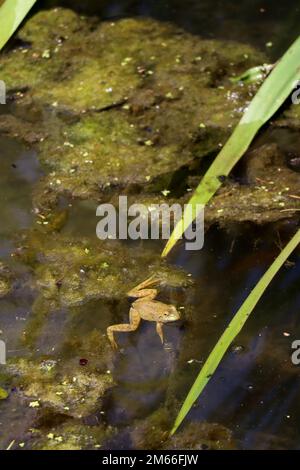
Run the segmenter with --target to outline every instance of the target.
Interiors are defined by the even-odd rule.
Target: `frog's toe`
[[[111,345],[113,350],[116,351],[118,351],[119,348],[118,345],[114,339],[112,342],[111,340]]]

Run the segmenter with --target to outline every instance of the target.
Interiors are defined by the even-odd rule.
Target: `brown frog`
[[[160,338],[162,343],[164,342],[162,326],[165,323],[176,321],[180,319],[180,315],[177,310],[173,305],[169,305],[159,301],[154,300],[157,295],[157,289],[149,288],[160,281],[152,276],[141,283],[127,293],[128,297],[132,297],[137,299],[132,304],[129,314],[129,324],[118,324],[107,327],[107,335],[114,349],[118,349],[117,343],[114,339],[114,332],[125,332],[134,331],[139,327],[141,319],[156,322],[156,330]]]

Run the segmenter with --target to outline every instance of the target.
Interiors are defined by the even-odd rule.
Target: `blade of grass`
[[[176,225],[162,253],[163,257],[167,255],[181,237],[197,215],[196,206],[206,205],[222,184],[220,176],[227,176],[248,148],[254,137],[258,131],[273,115],[279,108],[287,98],[293,89],[299,77],[300,55],[300,36],[290,47],[274,68],[270,74],[266,79],[256,94],[233,133],[217,156],[197,187],[189,202],[192,206],[192,210],[188,212],[193,215],[183,217]]]
[[[6,0],[0,7],[0,51],[6,43],[16,30],[36,1],[37,0]]]
[[[212,375],[215,371],[231,343],[236,337],[241,330],[245,323],[268,286],[276,274],[300,242],[300,230],[298,230],[294,236],[278,256],[251,292],[233,318],[230,323],[210,354],[186,398],[175,421],[171,434],[173,435],[209,381]]]

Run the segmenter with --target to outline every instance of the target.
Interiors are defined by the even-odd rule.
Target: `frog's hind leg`
[[[164,342],[163,327],[163,323],[161,322],[157,322],[156,325],[156,331],[159,336],[163,345]]]
[[[155,298],[157,294],[157,290],[149,287],[153,286],[159,282],[159,279],[153,277],[155,276],[153,275],[147,279],[129,291],[127,294],[128,297],[141,298],[142,298],[146,297],[150,299],[154,299]]]
[[[138,327],[140,323],[141,319],[140,315],[139,314],[134,308],[135,307],[131,307],[129,314],[129,319],[130,323],[126,324],[119,324],[113,325],[107,328],[107,335],[113,348],[113,349],[117,350],[118,346],[114,338],[114,332],[126,332],[135,331]]]

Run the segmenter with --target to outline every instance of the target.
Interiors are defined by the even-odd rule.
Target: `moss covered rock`
[[[217,151],[230,132],[253,93],[253,88],[231,84],[228,78],[250,66],[262,62],[264,57],[250,46],[226,42],[202,40],[169,24],[147,19],[125,19],[120,21],[97,23],[63,8],[40,12],[28,21],[18,34],[24,44],[2,55],[1,74],[18,105],[15,112],[15,119],[28,122],[23,128],[5,116],[1,119],[8,135],[17,127],[20,137],[30,141],[40,140],[39,154],[43,163],[52,170],[43,183],[43,189],[56,194],[67,193],[84,198],[92,197],[103,200],[113,190],[119,190],[129,186],[137,192],[154,183],[156,192],[163,190],[171,184],[176,173],[198,159]],[[41,205],[46,203],[39,193]]]
[[[32,360],[23,358],[21,359],[11,359],[7,366],[7,371],[14,375],[16,385],[19,387],[21,396],[25,397],[27,406],[38,409],[43,408],[51,409],[54,412],[77,418],[81,418],[101,409],[101,404],[100,400],[103,396],[107,389],[111,387],[113,383],[112,376],[107,373],[100,373],[100,371],[89,366],[81,366],[76,359],[62,360],[55,360],[46,358],[42,360]]]

